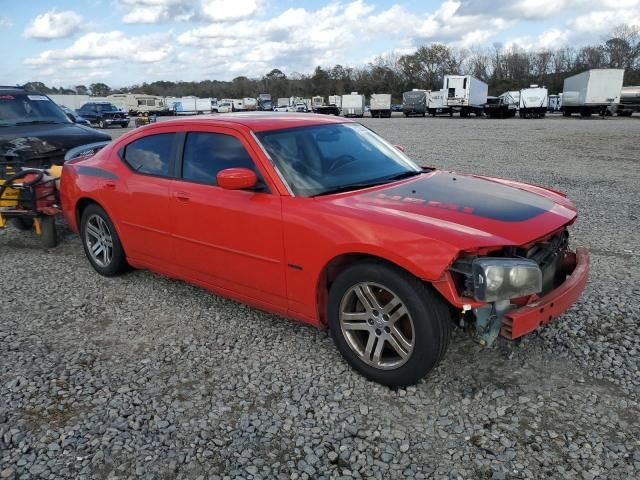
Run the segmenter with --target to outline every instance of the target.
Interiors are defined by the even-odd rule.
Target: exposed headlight
[[[500,258],[485,258],[475,258],[472,263],[473,286],[475,299],[489,302],[499,300],[504,300],[537,293],[542,290],[542,273],[535,261],[524,259]]]

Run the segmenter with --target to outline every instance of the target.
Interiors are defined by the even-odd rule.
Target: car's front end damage
[[[589,264],[589,254],[586,248],[579,248],[574,251],[569,250],[569,230],[565,227],[540,240],[518,247],[512,246],[494,249],[484,249],[474,253],[464,253],[453,263],[441,282],[435,286],[449,297],[449,301],[460,309],[464,320],[473,320],[482,343],[490,344],[500,335],[508,339],[516,339],[547,324],[567,310],[577,300],[584,289],[588,278]]]

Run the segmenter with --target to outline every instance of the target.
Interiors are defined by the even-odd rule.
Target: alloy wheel
[[[363,282],[355,285],[348,289],[344,295],[340,304],[339,318],[341,331],[350,348],[354,351],[363,362],[376,368],[388,370],[398,368],[409,360],[413,351],[415,340],[415,333],[413,320],[407,308],[399,297],[390,290],[382,285],[371,282]]]
[[[101,267],[108,267],[112,260],[113,256],[113,240],[111,232],[105,220],[100,215],[94,214],[88,218],[85,229],[85,240],[89,254],[94,262]]]

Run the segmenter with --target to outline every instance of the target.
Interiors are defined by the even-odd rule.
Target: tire
[[[39,217],[41,229],[41,243],[44,248],[52,248],[56,247],[58,243],[57,234],[55,223],[55,217],[52,215],[43,215]]]
[[[97,204],[91,204],[85,208],[82,214],[80,231],[82,244],[86,255],[93,268],[101,275],[108,277],[116,276],[125,272],[128,268],[125,253],[115,228],[107,213]],[[111,239],[111,249],[108,248],[108,243],[96,236],[96,234],[102,234],[103,238]],[[91,253],[99,243],[97,253]]]
[[[98,122],[98,124],[99,128],[104,129],[108,128],[109,127],[107,125],[103,119],[100,119]]]
[[[347,362],[356,370],[369,379],[390,387],[405,386],[415,384],[429,373],[443,357],[448,347],[452,323],[447,305],[432,288],[400,268],[375,260],[355,263],[340,274],[332,284],[329,294],[328,312],[330,331],[338,349]],[[364,285],[369,285],[368,294],[375,297],[383,308],[382,312],[370,306],[364,307],[357,290]],[[404,308],[407,312],[393,322],[384,312],[393,301],[383,302],[385,297],[402,302],[389,310],[392,318]],[[402,344],[400,338],[412,346],[403,350],[404,355],[399,355],[397,348],[392,345],[391,340],[398,346]],[[349,321],[344,319],[343,312],[349,313],[354,310],[360,318]],[[381,353],[377,365],[374,354],[381,344]],[[346,324],[357,325],[357,329],[350,330]],[[365,359],[368,344],[370,355]],[[403,336],[398,336],[398,330]]]
[[[29,217],[17,217],[12,219],[12,223],[15,228],[21,231],[28,231],[33,229],[33,225],[34,223],[33,218]]]

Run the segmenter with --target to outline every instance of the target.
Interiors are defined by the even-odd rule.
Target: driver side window
[[[246,168],[253,171],[258,179],[257,185],[266,188],[262,177],[253,160],[240,140],[230,135],[207,132],[189,132],[186,138],[184,149],[182,165],[182,179],[213,185],[217,185],[216,175],[221,171],[230,168]]]

